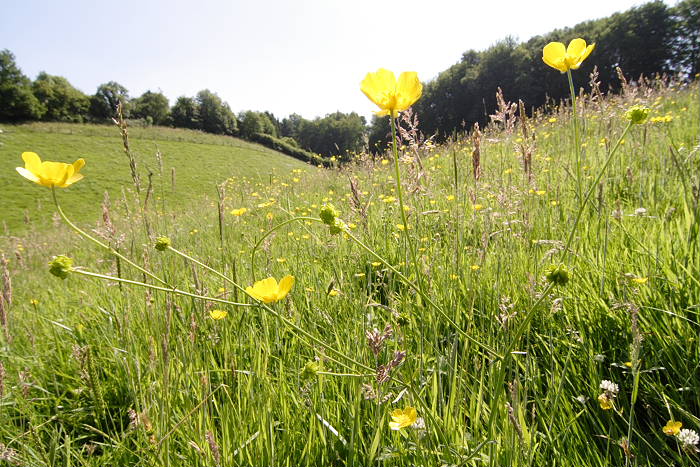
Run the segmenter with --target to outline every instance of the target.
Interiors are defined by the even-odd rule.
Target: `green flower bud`
[[[337,217],[341,214],[332,204],[324,204],[320,211],[320,217],[323,222],[324,223],[330,226],[333,226]]]
[[[550,265],[545,271],[545,276],[548,281],[558,286],[563,286],[567,284],[569,280],[569,274],[568,270],[565,265],[562,264],[558,265]]]
[[[316,361],[308,361],[304,367],[301,372],[301,379],[312,379],[317,376],[318,372],[322,370],[322,366],[320,362]]]
[[[50,273],[64,280],[73,269],[72,267],[73,261],[72,259],[63,255],[59,255],[54,257],[49,263],[50,269],[49,268]]]
[[[156,239],[155,246],[156,250],[160,251],[164,251],[170,247],[172,243],[170,239],[169,238],[165,236],[161,236]]]
[[[329,226],[329,228],[331,235],[336,235],[342,232],[344,232],[348,230],[348,226],[347,225],[343,220],[339,219],[335,219],[334,223],[333,224]]]
[[[626,118],[634,124],[641,124],[645,123],[648,117],[650,112],[650,108],[640,105],[633,105],[626,113]]]

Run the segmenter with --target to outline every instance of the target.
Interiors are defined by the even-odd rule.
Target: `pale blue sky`
[[[508,34],[525,41],[529,37],[643,4],[642,0],[521,1],[397,0],[306,0],[289,2],[280,0],[239,1],[121,0],[116,2],[76,0],[1,0],[0,5],[0,49],[11,49],[24,73],[33,79],[41,71],[66,77],[74,86],[91,95],[99,84],[113,80],[127,87],[133,98],[148,90],[160,90],[173,102],[180,95],[192,96],[205,87],[219,94],[235,112],[248,109],[272,111],[279,118],[295,112],[309,119],[339,110],[369,116],[374,108],[358,88],[366,72],[382,67],[396,71],[415,70],[425,82],[460,59],[461,53],[470,48],[482,50]]]

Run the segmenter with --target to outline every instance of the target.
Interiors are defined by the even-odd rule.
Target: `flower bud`
[[[323,223],[332,226],[335,224],[336,219],[341,213],[331,204],[324,204],[320,211],[320,217]]]
[[[567,284],[569,280],[569,273],[567,268],[562,264],[558,265],[550,265],[545,271],[545,276],[547,280],[555,285],[559,286],[563,286]]]
[[[631,121],[632,124],[641,124],[645,123],[648,117],[650,112],[650,108],[640,105],[633,105],[626,113],[626,118]]]
[[[329,226],[329,228],[331,235],[336,235],[342,232],[346,232],[348,230],[348,226],[347,225],[343,220],[339,219],[335,219],[334,223],[333,224]]]
[[[171,247],[172,242],[169,238],[165,236],[161,236],[156,239],[155,245],[155,249],[159,251],[164,251]]]
[[[49,263],[50,268],[49,269],[50,273],[64,280],[73,269],[72,267],[73,261],[72,259],[63,255],[59,255],[54,257]]]
[[[316,377],[319,371],[321,371],[322,367],[321,363],[317,361],[308,361],[304,367],[301,372],[301,379],[311,379]]]

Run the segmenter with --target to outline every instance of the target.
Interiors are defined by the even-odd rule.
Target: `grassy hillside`
[[[665,87],[657,81],[604,100],[587,97],[580,101],[583,159],[577,167],[569,106],[561,106],[530,121],[526,138],[519,123],[489,127],[480,140],[480,177],[474,177],[474,140],[460,137],[444,145],[406,146],[400,161],[408,228],[403,225],[392,158],[365,158],[341,170],[280,171],[275,177],[245,176],[242,168],[227,175],[222,228],[215,201],[200,199],[208,186],[188,185],[194,208],[181,208],[175,217],[155,203],[146,211],[150,236],[133,198],[112,200],[109,225],[92,218],[101,239],[152,273],[150,277],[77,235],[63,223],[9,240],[3,252],[9,263],[0,282],[12,281],[12,299],[0,332],[0,454],[20,465],[246,466],[255,465],[566,467],[595,466],[697,466],[699,458],[689,432],[664,434],[668,421],[682,422],[682,429],[700,432],[700,213],[696,188],[700,183],[698,85]],[[105,163],[128,183],[128,167],[117,140],[100,148],[114,155],[88,163],[85,179],[59,194],[72,213],[94,207],[81,196],[81,185],[93,187],[96,199],[108,178]],[[264,305],[243,293],[255,280],[291,274],[297,281],[284,299]],[[317,219],[323,203],[334,203],[349,228],[336,236]],[[64,281],[47,273],[47,260],[58,253],[72,257],[75,267]],[[651,106],[653,121],[627,129],[626,110],[635,103]],[[393,431],[389,424],[398,409],[413,409],[418,418],[409,426]],[[46,196],[47,189],[24,182],[9,166],[1,176],[22,181],[29,196]],[[592,195],[586,205],[576,193],[576,172]],[[175,249],[155,250],[157,235],[168,235]],[[166,185],[154,194],[176,207]],[[531,171],[524,171],[522,144],[531,156]],[[147,282],[148,289],[125,281]]]
[[[52,212],[50,194],[45,190],[36,190],[34,185],[18,176],[13,167],[25,165],[20,156],[25,151],[37,152],[44,160],[72,162],[78,158],[86,159],[84,182],[69,188],[70,196],[65,196],[65,209],[73,214],[78,221],[92,221],[100,216],[100,204],[106,190],[112,199],[123,197],[122,188],[130,196],[134,189],[127,158],[124,152],[119,131],[115,126],[34,123],[26,125],[0,125],[0,197],[3,201],[2,221],[7,229],[0,234],[18,235],[27,230],[26,217],[34,227],[43,228],[50,224]],[[212,135],[190,130],[154,127],[129,129],[130,145],[136,159],[144,190],[148,183],[147,173],[152,172],[154,185],[167,194],[171,207],[185,208],[204,196],[216,197],[216,186],[233,173],[267,180],[271,174],[309,166],[294,159],[272,150],[234,138]],[[162,156],[162,165],[157,161],[156,154],[159,150]]]

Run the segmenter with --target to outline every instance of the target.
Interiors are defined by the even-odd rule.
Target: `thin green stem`
[[[574,130],[575,152],[576,171],[577,191],[577,196],[580,202],[582,200],[582,190],[583,192],[581,174],[581,146],[579,132],[577,107],[576,106],[576,95],[572,77],[571,70],[567,70],[567,75],[571,97],[572,103],[572,121]]]
[[[248,307],[252,307],[256,305],[251,304],[234,302],[213,297],[195,294],[175,288],[169,288],[157,286],[142,282],[125,279],[107,275],[92,272],[77,268],[72,270],[72,272],[86,276],[122,283],[139,286],[146,288],[172,293],[179,295],[187,296],[192,298],[205,300],[234,306]]]
[[[336,356],[344,360],[365,370],[374,371],[374,369],[359,362],[332,347],[303,329],[266,304],[260,302],[254,297],[244,288],[234,281],[218,271],[182,252],[169,246],[169,250],[196,264],[213,273],[232,285],[247,296],[255,300],[258,307],[271,314],[278,319],[315,344],[320,346]]]
[[[267,237],[280,228],[286,225],[296,221],[305,220],[322,223],[321,219],[311,217],[299,216],[300,217],[295,217],[282,222],[276,225],[263,234],[260,239],[256,242],[251,252],[251,277],[254,282],[255,279],[255,263],[254,258],[258,248]]]
[[[603,166],[596,177],[596,178],[588,190],[585,199],[582,200],[578,212],[564,248],[564,255],[562,262],[566,260],[576,231],[586,205],[598,185],[618,148],[632,126],[632,122],[629,122],[608,156]]]
[[[409,246],[409,248],[417,282],[422,296],[424,296],[423,290],[422,277],[420,273],[415,246],[408,231],[409,230],[403,196],[403,192],[401,180],[397,142],[397,136],[395,119],[390,115],[392,138],[392,147],[394,159],[395,179],[400,210],[403,227],[404,237]]]
[[[478,341],[472,337],[459,327],[445,312],[442,308],[438,305],[414,283],[385,259],[378,254],[351,233],[346,231],[346,235],[374,257],[385,265],[393,272],[407,285],[419,294],[424,301],[435,309],[459,334],[468,340],[487,351],[493,357],[500,359],[503,358],[496,351],[485,344]]]
[[[65,223],[69,225],[75,232],[99,246],[118,258],[145,274],[163,285],[170,287],[170,284],[161,279],[149,271],[136,264],[121,254],[113,248],[90,235],[78,227],[71,221],[70,221],[61,208],[58,202],[55,190],[55,187],[52,186],[53,201],[59,214]]]

